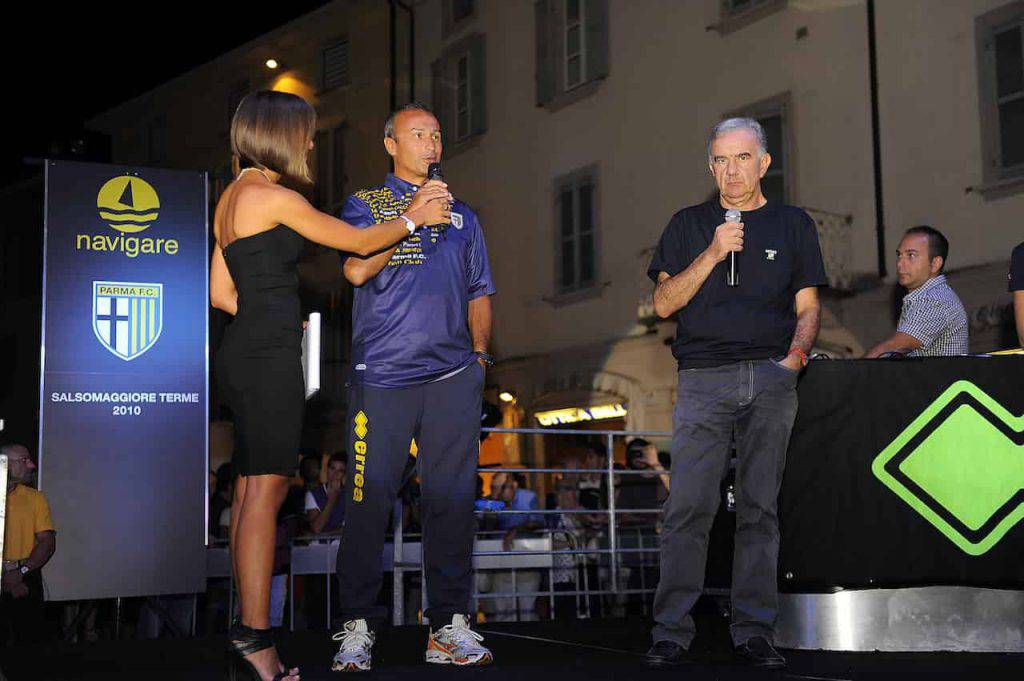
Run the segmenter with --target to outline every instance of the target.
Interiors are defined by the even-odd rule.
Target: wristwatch
[[[400,219],[404,220],[406,224],[406,228],[411,236],[415,231],[416,231],[417,227],[414,221],[410,218],[403,214],[399,215]]]
[[[19,561],[18,571],[24,576],[32,570],[22,561]]]
[[[488,367],[494,366],[494,360],[492,356],[486,352],[478,351],[476,354],[479,360],[483,361]]]

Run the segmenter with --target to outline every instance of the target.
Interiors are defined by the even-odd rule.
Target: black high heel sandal
[[[253,681],[262,681],[259,673],[255,666],[245,658],[249,655],[269,648],[273,648],[275,644],[271,636],[271,629],[259,630],[240,624],[234,624],[229,633],[229,639],[227,652],[229,677],[230,681],[237,681],[239,669],[245,672],[247,677]],[[273,676],[273,681],[282,681],[292,675],[285,664],[286,671],[279,672]]]

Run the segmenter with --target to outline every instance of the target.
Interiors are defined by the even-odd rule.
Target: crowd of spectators
[[[516,540],[550,536],[554,565],[553,571],[517,569],[514,576],[510,570],[486,570],[478,572],[477,587],[481,595],[480,610],[489,621],[528,620],[549,616],[550,598],[531,595],[513,597],[507,594],[555,591],[554,606],[556,617],[572,619],[624,613],[640,607],[640,594],[613,599],[605,595],[582,595],[577,592],[610,591],[611,570],[608,555],[608,509],[614,500],[620,543],[643,544],[636,538],[646,534],[648,546],[656,545],[660,516],[657,512],[667,496],[670,483],[667,454],[643,438],[633,438],[625,447],[625,463],[613,462],[614,494],[608,495],[608,452],[602,441],[584,441],[561,456],[553,455],[564,473],[529,473],[499,468],[490,474],[489,485],[480,483],[480,538],[500,537],[502,551],[526,550],[527,544]],[[636,590],[656,584],[656,553],[635,553],[620,559],[618,574],[621,588]],[[530,487],[545,489],[544,501],[541,505],[538,491]]]

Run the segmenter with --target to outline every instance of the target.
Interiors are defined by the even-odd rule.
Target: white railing
[[[599,473],[605,480],[605,509],[545,509],[477,511],[477,515],[570,515],[605,516],[605,520],[586,545],[572,545],[562,549],[555,547],[564,530],[541,530],[515,539],[509,552],[502,548],[502,532],[478,532],[474,543],[473,566],[476,574],[505,572],[511,576],[511,590],[498,589],[481,592],[474,586],[472,596],[478,607],[481,600],[507,599],[517,604],[513,608],[519,618],[518,599],[529,597],[548,599],[552,618],[556,597],[575,597],[578,616],[594,616],[590,605],[603,597],[615,599],[639,595],[646,613],[646,597],[652,597],[657,584],[648,582],[647,571],[657,567],[660,542],[654,530],[662,508],[616,508],[615,476],[651,475],[650,471],[614,468],[614,446],[615,438],[629,437],[671,438],[672,433],[647,431],[484,428],[484,432],[505,435],[544,435],[601,437],[607,452],[603,467],[594,469],[569,468],[477,468],[480,473],[502,472],[575,475]],[[382,564],[384,572],[393,572],[392,622],[397,625],[406,622],[405,576],[419,576],[420,614],[427,608],[421,536],[406,534],[402,526],[402,501],[396,500],[394,512],[394,534],[386,539]],[[292,542],[289,581],[290,621],[294,627],[294,576],[323,576],[327,578],[326,606],[328,627],[331,620],[331,577],[335,574],[338,545],[338,535],[311,535],[297,538]],[[234,610],[231,559],[225,542],[217,542],[208,549],[207,577],[229,579],[228,619]],[[547,572],[548,588],[520,588],[518,571]],[[572,590],[555,591],[553,576],[556,569],[569,569],[574,573]],[[650,527],[619,527],[618,516],[627,514],[635,517],[650,516]],[[629,588],[620,577],[624,570],[639,570],[638,587]],[[555,556],[572,556],[573,566],[555,565]]]
[[[551,532],[540,533],[536,539],[517,539],[510,551],[501,550],[501,541],[495,547],[480,539],[476,541],[473,554],[475,570],[502,569],[512,573],[512,592],[480,592],[474,588],[473,597],[478,606],[481,599],[536,597],[548,597],[553,610],[555,596],[576,596],[578,612],[582,596],[584,609],[589,597],[606,595],[617,596],[653,593],[654,587],[643,583],[640,589],[622,589],[619,575],[624,554],[639,554],[641,577],[649,565],[645,553],[660,553],[660,546],[645,546],[638,532],[638,546],[624,547],[616,519],[621,514],[651,514],[653,522],[663,509],[618,509],[616,505],[614,478],[623,475],[651,475],[647,470],[614,469],[614,442],[616,437],[638,437],[671,438],[672,433],[656,431],[580,430],[543,428],[484,428],[482,432],[509,435],[546,435],[602,437],[607,454],[604,467],[599,469],[537,468],[478,468],[478,472],[491,473],[500,472],[558,474],[576,474],[599,473],[606,478],[606,509],[548,509],[477,511],[477,515],[491,514],[526,515],[574,514],[603,515],[607,517],[607,531],[597,547],[559,550],[554,548]],[[590,556],[608,560],[601,568],[607,571],[606,588],[576,583],[575,590],[555,592],[554,585],[549,582],[548,589],[519,590],[516,581],[516,569],[536,567],[533,562],[538,561],[551,575],[554,569],[553,560],[554,555],[573,555],[577,561],[585,561]],[[395,625],[404,623],[404,574],[417,571],[420,577],[421,611],[426,609],[425,571],[421,555],[411,560],[405,548],[400,512],[396,509],[393,551],[393,601],[392,620]],[[588,572],[585,564],[580,577],[586,582]]]
[[[816,225],[827,277],[831,288],[842,291],[851,289],[853,275],[851,266],[852,246],[852,229],[853,215],[841,214],[806,206],[801,207],[812,217]]]

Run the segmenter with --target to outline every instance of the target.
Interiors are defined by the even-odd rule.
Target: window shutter
[[[556,96],[566,91],[566,61],[565,57],[566,41],[565,31],[566,27],[566,5],[565,0],[552,0],[552,11],[550,15],[550,46],[551,62],[554,76],[553,83]]]
[[[484,34],[474,36],[469,55],[470,75],[470,112],[471,116],[470,129],[472,136],[485,132],[487,128],[486,89],[486,42]]]
[[[348,40],[342,39],[332,42],[324,47],[322,53],[322,91],[328,91],[334,88],[346,85],[350,82],[349,77],[349,71]]]
[[[584,13],[587,80],[594,80],[606,77],[609,72],[609,15],[608,0],[585,0]]]
[[[535,5],[535,28],[536,50],[535,58],[536,102],[537,106],[543,106],[554,97],[554,74],[553,69],[555,62],[551,49],[552,45],[551,37],[553,32],[552,0],[536,0]]]
[[[454,22],[453,19],[453,13],[452,0],[442,0],[442,37],[447,37],[452,31]]]
[[[443,138],[455,139],[455,123],[453,114],[455,96],[454,85],[450,75],[449,60],[443,57],[431,63],[432,77],[432,100],[434,113],[441,127]]]

